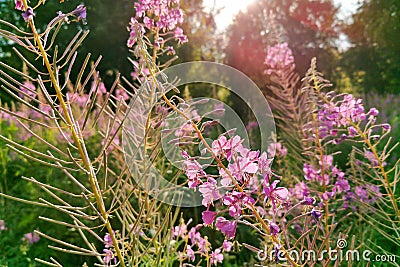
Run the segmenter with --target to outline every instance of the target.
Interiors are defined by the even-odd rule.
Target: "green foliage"
[[[66,259],[66,255],[48,249],[49,241],[42,237],[37,243],[31,244],[22,240],[24,235],[35,230],[45,230],[48,235],[55,236],[62,234],[63,241],[75,242],[80,239],[78,233],[69,230],[65,231],[64,227],[57,225],[50,227],[48,222],[42,220],[38,220],[38,216],[44,216],[50,218],[62,218],[59,213],[52,209],[46,209],[33,205],[29,205],[3,198],[0,198],[0,219],[5,221],[7,229],[0,232],[0,266],[25,266],[33,267],[42,266],[33,259],[38,258],[45,258],[56,257],[59,259]],[[33,184],[22,179],[21,177],[29,177],[33,176],[43,183],[52,183],[59,188],[67,188],[71,187],[71,183],[59,178],[64,174],[59,170],[55,170],[37,162],[29,160],[17,154],[8,148],[5,142],[0,139],[0,192],[6,192],[16,197],[34,201],[41,197],[47,198],[40,189]],[[22,131],[14,124],[0,119],[0,130],[3,135],[9,138],[15,137],[18,131]],[[34,148],[40,151],[44,151],[45,147],[39,143],[35,142],[31,137],[26,140],[19,143],[27,147]],[[82,261],[82,257],[74,255],[68,255],[68,265],[64,266],[78,266]],[[55,132],[49,131],[46,136],[48,137],[48,141],[56,141],[57,139]]]
[[[400,40],[399,36],[400,24],[400,2],[395,0],[372,0],[370,1],[364,1],[357,13],[353,15],[353,19],[352,23],[344,27],[344,31],[348,36],[353,46],[347,51],[344,54],[340,64],[351,79],[355,87],[361,88],[364,92],[368,92],[372,90],[377,92],[400,93],[400,59],[398,55],[400,54]]]

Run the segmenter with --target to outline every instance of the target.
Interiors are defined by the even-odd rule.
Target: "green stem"
[[[323,158],[323,150],[321,142],[319,135],[319,131],[317,117],[315,113],[313,113],[312,116],[314,125],[315,133],[315,138],[317,146],[319,151],[319,155],[321,164],[321,173],[324,189],[324,193],[328,192],[327,191],[327,186],[325,180],[325,170]],[[326,235],[328,235],[329,231],[329,225],[328,221],[329,217],[329,203],[327,199],[324,199],[324,206],[325,212],[324,217],[325,231]],[[320,94],[320,90],[319,83],[315,74],[313,77],[314,87],[317,93]],[[329,249],[330,244],[330,240],[328,236],[327,236],[326,249]],[[313,106],[314,104],[313,110],[315,110],[316,103],[313,100]]]
[[[95,172],[90,160],[87,154],[85,145],[80,133],[77,132],[74,126],[74,121],[69,114],[67,105],[63,97],[61,90],[54,73],[44,48],[40,37],[35,26],[33,19],[29,21],[29,25],[33,33],[35,41],[42,55],[43,60],[47,70],[50,76],[51,81],[56,92],[57,98],[64,113],[67,124],[70,130],[75,144],[81,156],[85,168],[88,173],[90,182],[96,202],[106,226],[108,232],[111,238],[119,260],[121,264],[121,266],[125,267],[124,259],[122,253],[120,249],[112,227],[110,222],[108,219],[108,214],[105,207],[100,191]],[[28,7],[27,0],[22,0],[26,11]]]
[[[350,123],[356,130],[360,136],[364,141],[365,145],[366,144],[373,154],[375,158],[378,162],[378,168],[380,171],[384,179],[386,185],[386,189],[388,190],[389,195],[397,216],[400,220],[400,212],[397,203],[396,198],[391,188],[391,185],[386,172],[384,168],[383,163],[377,152],[376,148],[375,147],[368,138],[358,125],[351,121],[350,122]]]

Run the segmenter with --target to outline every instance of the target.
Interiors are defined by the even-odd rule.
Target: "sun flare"
[[[248,5],[255,1],[256,0],[216,0],[218,1],[210,0],[204,0],[204,6],[207,8],[211,9],[215,8],[216,9],[220,9],[220,13],[218,15],[215,19],[217,26],[218,29],[223,29],[233,22],[234,17],[241,11],[244,11]]]

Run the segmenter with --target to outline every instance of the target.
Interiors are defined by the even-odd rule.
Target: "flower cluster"
[[[301,200],[309,196],[310,192],[310,190],[306,183],[303,180],[302,182],[295,184],[294,187],[290,188],[289,191],[290,197],[291,197],[297,200]]]
[[[352,125],[353,123],[358,124],[367,121],[374,121],[376,117],[379,113],[377,109],[372,108],[366,113],[361,99],[354,98],[354,95],[349,94],[342,95],[343,99],[339,101],[331,101],[328,103],[324,103],[322,107],[318,111],[317,118],[319,125],[319,132],[320,138],[324,138],[328,136],[332,136],[334,137],[338,135],[338,128],[347,128],[348,133],[344,133],[338,138],[334,142],[338,143],[349,137],[353,137],[358,135],[357,130]]]
[[[211,149],[212,156],[220,162],[216,165],[219,175],[214,175],[208,174],[204,171],[204,167],[194,157],[190,157],[187,152],[182,151],[182,155],[184,159],[185,172],[188,178],[188,183],[191,188],[198,189],[202,196],[202,204],[208,209],[202,213],[202,218],[205,225],[212,226],[215,221],[215,227],[225,235],[227,239],[231,239],[235,237],[237,225],[240,218],[245,214],[244,210],[247,209],[253,210],[256,204],[256,200],[261,194],[276,212],[277,207],[288,202],[289,193],[287,188],[282,187],[278,187],[279,180],[275,179],[276,175],[270,169],[271,160],[267,156],[266,151],[260,155],[260,151],[253,151],[243,146],[243,139],[236,135],[230,138],[222,135],[212,142]],[[271,233],[278,233],[278,227],[275,223],[270,221]],[[221,206],[222,211],[211,211],[212,206]],[[222,216],[226,209],[230,218]],[[219,205],[216,201],[221,199]],[[227,164],[220,164],[225,161]]]
[[[138,34],[140,33],[144,34],[147,30],[154,33],[157,33],[157,37],[154,41],[154,46],[158,48],[163,48],[166,41],[165,37],[170,32],[178,42],[180,44],[187,42],[188,40],[182,29],[177,26],[183,22],[183,11],[180,7],[179,0],[139,0],[135,5],[136,17],[131,19],[129,30],[130,32],[130,37],[127,44],[131,48],[137,41]],[[173,55],[175,53],[172,47],[168,46],[165,51]],[[142,19],[142,23],[138,22]]]
[[[23,238],[22,237],[22,241],[27,242],[30,244],[37,243],[40,239],[39,235],[35,232],[31,232],[26,234],[25,234]]]
[[[274,74],[272,73],[278,74],[283,70],[288,67],[293,68],[294,66],[294,57],[293,57],[291,49],[289,48],[287,43],[282,43],[269,47],[268,48],[267,55],[264,63],[267,65],[267,69],[266,69],[265,73],[269,75]]]
[[[184,248],[183,252],[178,252],[178,258],[182,261],[187,260],[191,262],[194,262],[196,258],[196,255],[208,259],[211,265],[216,265],[223,262],[224,258],[223,252],[230,252],[232,248],[233,244],[230,240],[224,240],[221,246],[213,250],[209,241],[207,237],[203,237],[200,232],[202,225],[198,225],[189,229],[187,228],[191,221],[185,224],[184,221],[181,221],[180,225],[174,227],[171,232],[172,244],[176,243],[180,240],[185,240]]]
[[[112,259],[115,265],[117,263],[117,259],[114,254],[113,249],[113,244],[111,236],[108,232],[104,237],[103,239],[105,244],[105,248],[103,249],[104,255],[103,260],[107,267],[109,264],[110,266]]]
[[[369,184],[364,185],[366,186],[359,185],[361,186],[356,186],[354,192],[350,191],[346,192],[346,194],[344,197],[344,202],[343,207],[346,208],[350,208],[354,211],[357,211],[359,208],[359,203],[368,204],[374,204],[379,197],[383,197],[378,186]]]
[[[305,179],[311,183],[316,182],[320,185],[325,185],[329,190],[324,191],[320,196],[322,201],[329,201],[335,198],[340,198],[343,202],[343,208],[349,208],[351,203],[356,204],[355,199],[365,203],[373,204],[381,194],[379,191],[379,187],[373,185],[367,184],[365,188],[361,186],[356,186],[353,192],[349,182],[345,177],[345,173],[339,169],[336,165],[333,165],[333,155],[323,155],[322,160],[318,160],[318,168],[311,164],[305,163],[303,169]],[[292,195],[299,199],[308,197],[309,193],[309,189],[305,182],[301,182],[292,189],[290,191]],[[350,207],[354,210],[358,209],[355,204]],[[323,202],[320,202],[319,206],[323,206]],[[371,160],[375,159],[373,156]]]
[[[56,111],[49,105],[44,97],[34,84],[30,81],[26,81],[18,88],[17,95],[26,102],[37,107],[35,108],[28,108],[24,105],[13,105],[9,112],[0,110],[0,123],[3,122],[8,125],[16,126],[20,130],[16,133],[19,140],[25,141],[32,137],[31,131],[36,132],[37,125],[33,123],[29,125],[22,126],[18,117],[28,118],[28,119],[52,125],[53,121],[54,112],[58,112],[63,115],[63,110],[61,106],[55,105]],[[72,87],[66,94],[66,99],[73,112],[80,115],[84,109],[94,101],[99,105],[103,104],[109,94],[103,82],[98,83],[93,81],[89,93],[79,92],[73,92]],[[120,144],[119,136],[116,132],[118,127],[114,126],[109,132],[108,137],[114,137],[113,141],[109,146],[106,152],[113,150],[115,146]],[[126,104],[130,97],[124,89],[117,88],[113,98]],[[82,131],[83,138],[89,138],[95,135],[95,129],[87,127],[83,129],[84,120],[77,121]],[[58,132],[58,139],[63,141],[72,142],[72,137],[70,132],[66,131],[62,133]],[[106,131],[108,126],[107,118],[101,116],[98,120],[98,126],[101,130]],[[89,123],[98,113],[99,109],[92,109],[92,116],[87,117]],[[110,141],[103,139],[100,145],[105,145]],[[94,92],[97,92],[96,97],[93,96]]]
[[[342,200],[348,200],[354,196],[354,193],[350,191],[351,189],[349,181],[345,177],[345,173],[338,168],[337,166],[333,165],[333,155],[322,155],[322,161],[320,160],[317,168],[311,164],[305,163],[303,169],[304,173],[304,177],[307,181],[312,182],[316,182],[321,185],[329,186],[330,190],[323,192],[321,196],[321,200],[328,201],[338,196],[342,196]],[[303,182],[297,185],[291,192],[298,198],[307,197],[309,193],[309,190],[306,184]],[[342,205],[346,208],[349,206],[346,203]],[[324,170],[322,175],[322,169]],[[322,202],[319,204],[322,205]]]

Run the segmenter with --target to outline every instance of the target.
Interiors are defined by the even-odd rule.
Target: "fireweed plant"
[[[198,127],[200,121],[183,114],[191,128],[184,140],[192,139],[203,143],[205,148],[200,155],[189,155],[188,150],[183,149],[184,167],[189,187],[199,191],[203,198],[202,204],[206,209],[202,214],[203,224],[190,228],[184,223],[174,229],[174,236],[187,241],[180,257],[194,263],[196,254],[205,257],[205,261],[214,264],[224,260],[221,251],[229,252],[239,224],[243,224],[254,229],[264,247],[263,253],[274,257],[264,257],[264,264],[284,262],[294,266],[298,264],[315,264],[315,258],[295,258],[291,251],[314,251],[318,258],[324,250],[345,248],[341,242],[349,237],[352,227],[365,227],[355,231],[360,234],[368,234],[368,227],[376,225],[386,226],[385,230],[374,228],[393,243],[394,248],[398,245],[398,198],[395,194],[395,185],[398,178],[397,165],[385,171],[385,161],[395,147],[390,147],[391,138],[385,140],[391,129],[389,124],[374,124],[379,110],[372,108],[366,112],[361,100],[349,94],[336,95],[325,89],[331,85],[317,72],[314,60],[300,87],[298,75],[294,73],[294,60],[286,42],[269,48],[266,62],[267,68],[265,72],[276,84],[271,85],[275,94],[272,103],[277,109],[277,118],[282,128],[287,131],[282,139],[290,137],[286,142],[291,145],[288,150],[280,141],[272,144],[266,152],[253,151],[243,145],[243,140],[231,132],[221,135],[208,146]],[[214,250],[205,248],[205,242],[198,232],[201,227],[212,227],[225,235],[222,245]],[[344,142],[355,143],[349,157],[349,169],[343,170],[336,165],[334,158],[338,153],[328,153],[336,146]],[[377,253],[395,254],[396,250],[388,251],[367,238],[356,244],[353,237],[351,248],[363,246]],[[291,182],[273,172],[271,157],[276,154],[276,168],[296,182]],[[290,153],[291,148],[298,152],[297,167],[285,159]],[[200,165],[199,159],[214,158],[214,164]],[[365,221],[357,226],[351,223],[352,216]],[[244,243],[245,247],[260,255],[260,249]],[[317,259],[325,266],[330,265],[331,258]],[[377,151],[378,145],[385,142],[384,151]],[[351,265],[351,259],[341,258],[337,262],[347,261]],[[285,164],[294,168],[285,171]],[[389,180],[389,173],[393,174],[394,181]],[[167,102],[177,113],[181,112]],[[209,169],[216,168],[216,172]]]
[[[86,8],[82,5],[67,13],[59,12],[40,34],[35,25],[35,10],[43,7],[43,1],[32,7],[26,0],[15,0],[15,7],[27,23],[29,31],[20,30],[8,22],[0,21],[6,29],[0,29],[0,35],[16,43],[15,51],[27,67],[28,71],[19,71],[1,62],[0,79],[2,86],[17,102],[10,107],[0,107],[2,123],[18,125],[21,131],[14,136],[0,136],[12,152],[62,172],[62,179],[70,180],[71,188],[58,188],[48,180],[44,183],[40,178],[22,177],[48,194],[35,201],[0,193],[2,197],[32,205],[51,208],[67,216],[65,220],[46,217],[40,219],[78,231],[81,241],[74,244],[37,230],[27,238],[48,238],[53,244],[50,248],[67,253],[94,257],[96,266],[212,266],[225,263],[228,254],[239,249],[252,253],[251,263],[299,266],[317,264],[316,259],[293,257],[292,251],[314,250],[317,256],[326,248],[337,249],[339,239],[351,239],[349,248],[367,248],[377,253],[397,254],[371,239],[380,236],[394,247],[400,247],[398,193],[395,187],[399,178],[398,160],[393,164],[386,163],[392,150],[389,124],[376,124],[378,109],[365,110],[361,100],[349,94],[336,94],[328,89],[330,85],[316,69],[316,60],[312,61],[310,69],[302,81],[294,71],[294,61],[291,51],[285,42],[268,48],[265,73],[270,79],[271,102],[281,134],[267,151],[252,150],[244,145],[244,139],[230,129],[206,143],[205,132],[218,123],[198,116],[177,94],[169,98],[165,93],[151,112],[145,129],[150,155],[160,147],[152,141],[163,123],[167,128],[166,114],[176,114],[186,121],[176,132],[182,161],[184,185],[201,193],[203,209],[201,222],[179,220],[179,207],[173,209],[149,196],[131,177],[139,174],[128,172],[120,142],[120,132],[130,108],[128,104],[145,81],[148,86],[162,87],[155,77],[158,72],[172,63],[175,57],[165,62],[159,62],[161,55],[175,55],[173,45],[186,43],[188,39],[180,27],[184,17],[178,0],[140,0],[134,4],[135,16],[130,20],[128,45],[134,54],[132,80],[118,76],[111,88],[106,89],[96,69],[101,59],[89,64],[90,55],[81,63],[77,77],[70,77],[72,68],[77,64],[77,49],[88,32],[79,31],[64,51],[60,52],[55,40],[64,23],[86,21]],[[237,239],[239,225],[246,227],[258,238],[258,248]],[[336,147],[344,143],[353,144],[346,164],[338,165]],[[222,232],[224,239],[215,246],[204,232]],[[25,139],[33,139],[44,146],[43,151],[23,145]],[[35,260],[49,266],[64,266],[56,258]],[[31,63],[18,49],[24,49],[41,59]],[[47,132],[56,132],[58,137],[52,144],[45,139]],[[327,257],[317,261],[323,266],[337,264]],[[169,176],[165,163],[157,163],[164,175]],[[0,231],[6,231],[5,222],[0,220]],[[96,150],[86,144],[97,143],[101,147]],[[203,144],[200,154],[192,148]],[[202,166],[201,159],[207,159],[212,162]],[[259,257],[260,251],[273,257]]]
[[[284,43],[269,48],[266,63],[267,67],[266,74],[270,75],[271,83],[269,87],[272,95],[269,101],[273,109],[277,124],[281,132],[280,137],[287,147],[287,156],[277,158],[276,167],[281,174],[289,178],[286,182],[291,184],[289,189],[291,198],[298,201],[311,195],[315,197],[322,213],[317,228],[318,233],[310,230],[306,223],[302,225],[295,222],[294,226],[299,235],[294,235],[298,251],[309,249],[320,252],[333,241],[335,247],[339,238],[352,240],[351,247],[369,249],[377,254],[398,254],[399,236],[399,210],[398,206],[399,196],[396,187],[399,178],[397,157],[390,163],[390,154],[397,147],[396,143],[392,146],[391,127],[388,123],[376,123],[379,112],[375,107],[366,110],[361,100],[350,94],[337,94],[328,90],[332,85],[316,70],[316,59],[312,61],[310,69],[300,84],[299,77],[294,71],[294,62],[289,47]],[[352,148],[346,156],[337,148],[346,144]],[[346,163],[336,161],[337,157]],[[380,244],[384,239],[385,245]]]
[[[38,230],[27,237],[46,238],[52,242],[51,249],[89,258],[83,265],[108,266],[153,266],[168,265],[174,255],[165,250],[165,237],[177,218],[177,210],[171,213],[171,208],[149,197],[147,193],[134,183],[126,165],[120,143],[120,130],[124,121],[129,101],[134,96],[131,92],[136,90],[129,80],[118,75],[111,87],[106,89],[96,69],[101,58],[92,61],[90,53],[79,63],[77,50],[89,32],[79,31],[65,48],[61,49],[56,43],[58,33],[67,23],[86,23],[86,8],[81,4],[68,13],[58,12],[41,33],[35,26],[36,9],[44,8],[44,2],[15,1],[16,11],[24,18],[28,30],[22,30],[8,22],[1,21],[1,36],[15,43],[15,52],[25,65],[25,71],[19,71],[1,62],[1,87],[15,99],[15,103],[0,107],[2,125],[18,127],[16,135],[2,133],[1,140],[11,152],[55,170],[51,175],[56,177],[21,177],[44,191],[38,199],[26,199],[22,196],[10,196],[2,192],[2,197],[28,204],[55,210],[59,216],[41,216],[40,220],[72,230],[79,236],[80,242],[61,239]],[[169,2],[161,5],[159,10],[147,10],[155,5],[142,3],[146,13],[162,17],[154,27],[160,30],[155,57],[165,53],[173,53],[172,46],[164,48],[164,44],[177,39],[183,43],[187,39],[177,27],[182,20],[182,13],[177,2]],[[147,71],[139,68],[139,63],[135,62],[133,75],[139,83]],[[63,266],[53,257],[49,259],[35,259],[41,264],[52,266]],[[24,53],[30,53],[38,61],[30,61]],[[70,77],[74,68],[78,70],[76,77]],[[133,88],[126,90],[123,83]],[[8,230],[13,227],[8,223]],[[130,40],[135,38],[131,33]]]

